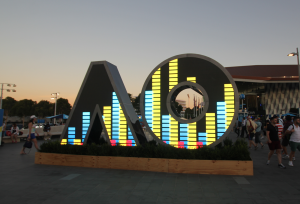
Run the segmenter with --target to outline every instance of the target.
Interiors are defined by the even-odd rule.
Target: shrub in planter
[[[40,147],[40,152],[49,153],[67,154],[84,155],[107,156],[130,157],[158,158],[179,159],[186,159],[209,160],[251,160],[246,141],[241,140],[237,140],[234,144],[230,139],[226,138],[222,143],[218,144],[215,148],[205,146],[201,148],[195,149],[182,149],[164,145],[156,145],[155,141],[146,144],[142,146],[136,146],[132,147],[126,146],[110,146],[105,143],[99,144],[84,145],[80,146],[76,145],[62,145],[57,141],[51,141],[43,143]]]

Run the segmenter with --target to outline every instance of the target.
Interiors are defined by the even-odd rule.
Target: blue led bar
[[[68,127],[68,143],[73,145],[74,143],[75,136],[76,130],[76,128],[74,127]]]
[[[226,131],[226,103],[224,102],[217,102],[217,139],[219,139]]]
[[[88,129],[90,125],[90,112],[82,112],[82,141],[83,143],[86,136]]]
[[[152,131],[153,129],[153,91],[145,91],[145,118],[148,124]]]

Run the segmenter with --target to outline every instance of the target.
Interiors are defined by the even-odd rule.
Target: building
[[[299,80],[298,65],[254,65],[250,66],[246,66],[226,67],[226,68],[232,76],[237,86],[239,94],[245,94],[245,99],[243,103],[245,108],[256,115],[268,115],[289,113],[291,108],[299,109],[300,96],[299,93]]]

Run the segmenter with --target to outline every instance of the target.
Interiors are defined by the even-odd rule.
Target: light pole
[[[50,99],[55,99],[55,107],[54,116],[56,116],[56,110],[57,104],[57,100],[59,93],[58,91],[57,93],[53,93],[50,95],[54,96]],[[56,124],[56,118],[54,118],[54,124]]]
[[[5,89],[2,87],[6,84],[8,87],[12,87],[10,86],[15,87],[16,87],[16,84],[6,83],[0,83],[1,85],[1,98],[0,96],[1,100],[0,105],[0,109],[2,109],[2,104],[3,90],[7,90],[7,92],[13,91],[11,92],[16,92],[16,90],[14,89]]]
[[[287,56],[296,56],[297,55],[298,70],[299,82],[299,87],[298,94],[300,94],[300,71],[299,56],[299,52],[297,47],[296,49],[296,53],[294,52],[288,54]],[[299,111],[300,113],[300,106],[298,109],[299,112],[298,112],[300,115]]]
[[[6,83],[0,83],[1,85],[1,94],[0,101],[1,99],[0,105],[0,109],[2,109],[2,104],[3,90],[6,90],[8,92],[13,91],[11,92],[16,92],[16,90],[14,89],[4,89],[3,87],[5,84],[9,87],[16,87],[16,84]],[[2,142],[2,140],[1,142],[2,136],[2,130],[0,133],[0,147]],[[0,124],[1,126],[3,125],[1,124]]]

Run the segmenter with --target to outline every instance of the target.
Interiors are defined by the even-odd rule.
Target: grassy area
[[[81,155],[107,156],[130,157],[157,158],[180,159],[212,160],[251,160],[250,156],[250,152],[248,150],[247,143],[243,140],[238,140],[234,143],[229,139],[225,139],[223,143],[219,143],[216,147],[204,147],[196,149],[181,149],[170,146],[164,145],[156,145],[156,141],[152,141],[145,145],[141,146],[136,146],[132,147],[126,146],[112,146],[105,144],[100,145],[95,144],[87,145],[62,145],[57,141],[51,141],[43,143],[40,147],[40,152],[51,153]]]

